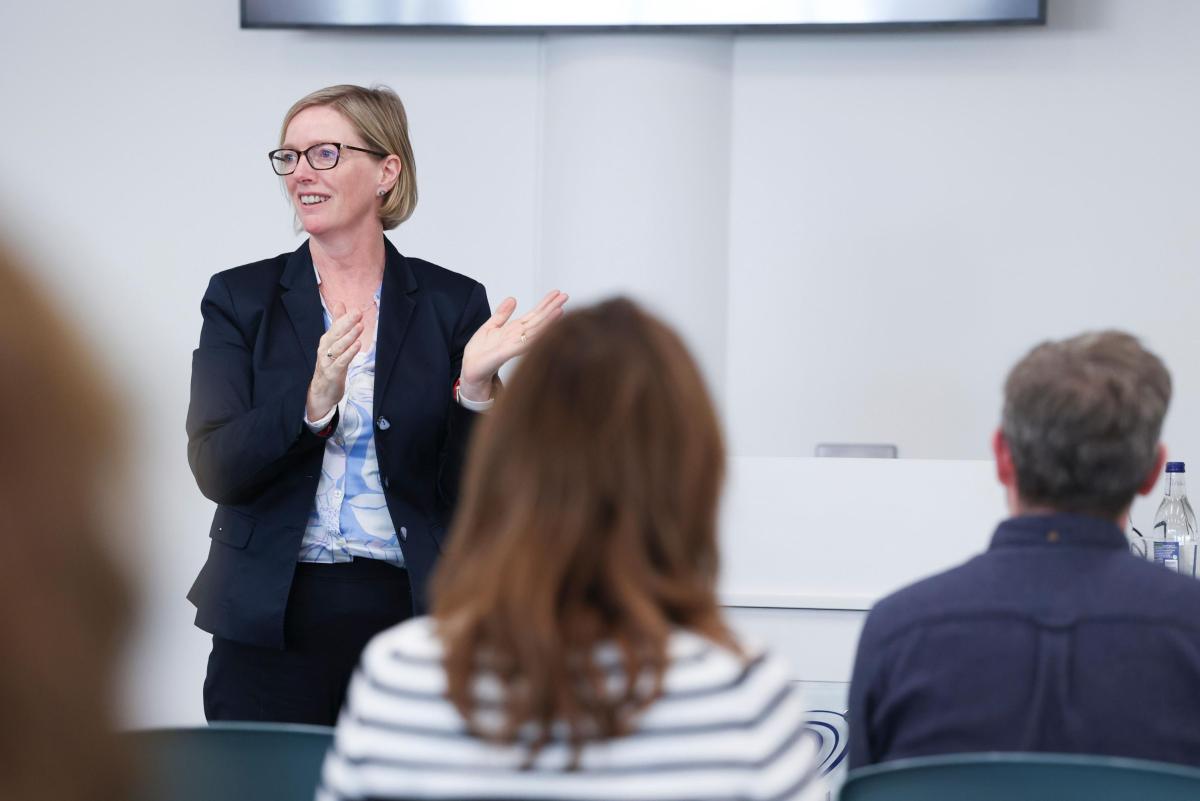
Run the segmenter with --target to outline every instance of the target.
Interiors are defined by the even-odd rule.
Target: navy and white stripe
[[[445,698],[446,678],[441,665],[441,649],[431,618],[417,618],[385,632],[370,642],[351,685],[333,746],[326,759],[319,799],[518,799],[662,801],[789,801],[824,798],[824,787],[818,777],[820,742],[806,727],[806,709],[782,662],[764,653],[744,659],[696,635],[681,631],[671,635],[663,695],[640,715],[630,736],[584,745],[577,770],[567,770],[573,752],[563,738],[556,738],[540,752],[531,769],[521,770],[528,754],[524,746],[500,746],[472,736],[454,706]],[[485,727],[499,724],[499,685],[486,675],[476,682]]]

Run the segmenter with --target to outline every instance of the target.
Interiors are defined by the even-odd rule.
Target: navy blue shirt
[[[999,525],[988,551],[958,567],[916,583],[880,601],[868,616],[859,644],[849,700],[850,767],[913,756],[984,751],[1033,751],[1114,755],[1200,765],[1200,582],[1130,555],[1122,530],[1111,522],[1084,516],[1060,514],[1012,518]]]

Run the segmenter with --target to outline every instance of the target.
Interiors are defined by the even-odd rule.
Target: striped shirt
[[[639,715],[629,736],[583,745],[577,770],[569,769],[572,750],[560,736],[550,742],[527,770],[520,769],[529,755],[525,747],[500,745],[472,736],[456,708],[447,699],[441,647],[431,618],[416,618],[382,633],[368,645],[352,682],[323,771],[318,799],[511,799],[569,801],[797,801],[824,798],[824,785],[817,776],[819,739],[805,728],[806,708],[782,661],[761,652],[742,658],[695,634],[677,630],[670,638],[662,695]],[[480,709],[487,711],[484,726],[499,724],[501,692],[498,682],[485,675],[475,683]],[[599,661],[618,671],[614,651],[600,651]]]

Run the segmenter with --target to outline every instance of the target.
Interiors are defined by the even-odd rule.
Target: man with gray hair
[[[1130,555],[1123,531],[1134,496],[1152,491],[1166,459],[1159,437],[1171,394],[1171,378],[1161,361],[1127,334],[1109,331],[1038,345],[1013,368],[1006,381],[1002,424],[992,439],[997,473],[1012,516],[1000,524],[987,551],[962,565],[908,587],[880,601],[868,616],[859,644],[849,700],[849,768],[904,757],[982,751],[1033,751],[1114,755],[1200,765],[1200,582]]]

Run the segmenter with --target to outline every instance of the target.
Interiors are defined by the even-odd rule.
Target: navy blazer
[[[187,426],[189,463],[202,493],[218,504],[211,528],[209,557],[187,596],[197,607],[196,625],[218,636],[254,645],[283,647],[284,615],[303,534],[312,508],[322,466],[325,440],[312,433],[304,423],[305,403],[325,322],[308,242],[293,253],[220,272],[212,277],[201,305],[203,323],[199,346],[194,352]],[[451,397],[467,340],[491,315],[484,287],[476,281],[418,259],[403,257],[385,238],[386,260],[380,300],[374,393],[375,445],[385,497],[393,523],[408,530],[402,545],[410,578],[416,615],[426,610],[426,583],[444,542],[473,415]]]

